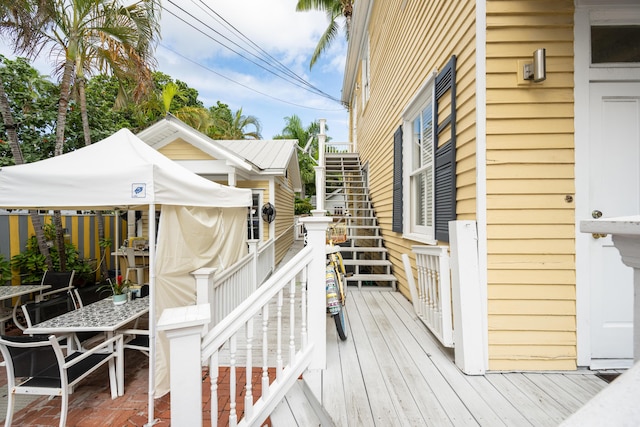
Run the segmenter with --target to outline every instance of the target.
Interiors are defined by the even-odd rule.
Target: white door
[[[590,83],[589,151],[589,206],[593,216],[611,217],[640,214],[640,83],[621,83]],[[633,270],[622,263],[618,250],[613,246],[611,236],[602,237],[592,236],[590,240],[589,256],[591,292],[591,349],[592,367],[598,368],[631,366],[633,357]]]

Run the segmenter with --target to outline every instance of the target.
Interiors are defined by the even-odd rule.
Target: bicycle
[[[327,311],[333,317],[339,337],[344,342],[347,338],[347,334],[345,318],[345,306],[346,298],[345,277],[349,275],[346,273],[342,257],[340,251],[340,247],[334,244],[346,241],[346,229],[344,234],[336,233],[338,224],[328,230],[326,250],[327,257],[326,270],[326,281]]]

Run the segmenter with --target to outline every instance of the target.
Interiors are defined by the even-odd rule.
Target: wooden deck
[[[489,373],[483,376],[466,376],[454,365],[452,352],[441,347],[415,315],[411,304],[398,292],[349,289],[347,304],[349,339],[344,342],[338,340],[332,320],[328,317],[328,368],[324,375],[323,406],[337,426],[493,426],[557,426],[608,384],[594,372],[582,370],[569,372],[537,373]],[[308,414],[302,414],[299,398],[291,393],[288,399],[292,417],[297,418],[297,425],[309,425]]]

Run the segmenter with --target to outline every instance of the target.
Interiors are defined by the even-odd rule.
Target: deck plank
[[[547,375],[540,373],[525,373],[524,376],[534,382],[560,404],[561,404],[565,410],[564,414],[567,416],[576,411],[584,404],[570,392],[553,381],[551,375]]]
[[[389,351],[384,343],[374,319],[365,304],[354,304],[350,302],[361,299],[361,295],[351,292],[347,303],[352,333],[350,338],[356,345],[359,363],[373,417],[374,425],[382,426],[397,425],[409,425],[406,416],[401,410],[402,406],[399,400],[399,394],[405,395],[406,391],[401,389],[401,385],[394,381],[387,370],[396,371],[397,367],[390,363]]]
[[[389,313],[385,313],[376,300],[377,293],[366,293],[361,295],[366,301],[372,316],[381,332],[381,337],[389,351],[390,360],[386,362],[396,366],[397,370],[388,372],[390,382],[404,384],[402,391],[406,390],[409,394],[399,396],[404,405],[402,409],[408,417],[409,425],[418,425],[422,423],[429,425],[451,425],[450,420],[436,398],[435,394],[422,374],[421,369],[421,363],[431,364],[426,355],[419,361],[410,357],[412,353],[406,350],[405,344],[412,344],[400,338],[398,334],[389,332],[399,326],[393,325],[387,317]],[[421,391],[416,394],[416,390]]]
[[[603,389],[608,385],[606,382],[594,375],[588,374],[583,375],[579,374],[565,374],[566,377],[575,382],[585,389],[590,393],[592,397]]]
[[[565,407],[558,402],[537,385],[523,375],[524,374],[513,373],[511,374],[505,374],[505,377],[530,397],[533,401],[537,402],[540,409],[548,418],[552,424],[550,425],[559,425],[568,415]]]
[[[504,424],[490,406],[484,403],[481,396],[471,385],[464,374],[454,365],[450,357],[439,344],[413,312],[409,311],[410,304],[400,293],[379,294],[390,304],[390,309],[399,316],[398,323],[406,325],[418,339],[418,343],[424,353],[428,354],[440,375],[429,374],[429,382],[438,381],[433,387],[442,405],[446,408],[451,420],[456,426],[475,425],[500,425]]]
[[[537,427],[550,427],[557,426],[558,422],[550,418],[543,410],[538,400],[534,399],[527,393],[510,381],[506,374],[498,373],[490,373],[485,375],[486,379],[496,387],[504,396],[508,396],[514,407],[516,407],[530,423]]]

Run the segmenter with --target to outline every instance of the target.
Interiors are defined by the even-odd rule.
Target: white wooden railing
[[[418,316],[444,346],[454,347],[453,329],[451,287],[448,246],[411,246],[416,258],[417,276],[418,282],[416,287],[412,274],[408,274],[409,284],[415,311]],[[405,271],[407,268],[407,261],[405,261]],[[409,266],[409,273],[412,271]]]
[[[257,240],[249,241],[249,253],[234,264],[217,275],[216,269],[206,268],[197,270],[192,273],[196,281],[197,295],[197,304],[209,303],[211,311],[211,327],[218,323],[244,300],[255,291],[274,270],[275,266],[275,240],[271,239],[260,246]]]
[[[201,338],[209,323],[211,310],[208,303],[165,310],[159,320],[158,329],[164,331],[170,340],[171,368],[171,407],[172,425],[187,425],[197,427],[202,425],[202,414],[200,410],[202,401],[201,380],[200,363],[208,366],[211,379],[211,417],[218,416],[218,382],[230,392],[229,426],[260,426],[303,372],[315,378],[326,366],[326,303],[324,274],[325,268],[325,244],[326,228],[331,219],[323,217],[310,217],[304,219],[308,232],[308,245],[275,273],[255,291],[212,328]],[[242,402],[237,401],[237,381],[243,374],[247,381],[242,386]],[[257,371],[260,376],[260,386],[254,390],[251,380]],[[219,379],[220,367],[228,369],[229,375]],[[321,392],[312,386],[311,391],[317,395]],[[202,279],[198,291],[205,283]],[[211,273],[203,271],[202,277]]]
[[[229,366],[230,373],[224,386],[230,389],[230,412],[229,425],[250,425],[264,421],[291,386],[309,365],[313,348],[308,339],[307,322],[307,287],[308,267],[312,259],[310,248],[304,248],[291,262],[291,268],[281,269],[256,292],[209,332],[202,342],[202,361],[208,365],[211,379],[211,414],[218,414],[217,386],[219,366]],[[244,396],[244,418],[238,423],[236,395],[236,379],[240,373],[246,377]],[[261,384],[259,392],[260,398],[254,403],[254,392],[251,382],[254,373],[254,366],[260,368]],[[276,342],[269,342],[269,328],[276,328]],[[269,367],[275,367],[275,381],[269,378]]]
[[[324,144],[326,153],[354,153],[353,146],[353,142],[337,142],[329,141]]]
[[[257,247],[257,256],[255,265],[256,271],[256,282],[261,285],[273,272],[275,268],[275,245],[277,240],[271,239]]]

